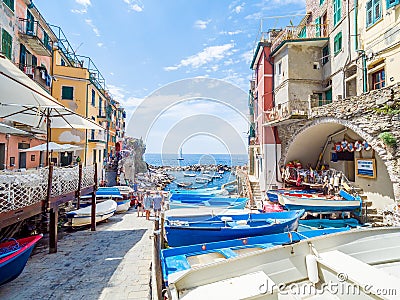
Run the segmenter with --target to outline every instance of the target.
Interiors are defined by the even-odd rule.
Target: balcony
[[[52,79],[50,75],[44,67],[40,66],[35,66],[23,64],[16,64],[20,70],[21,70],[29,77],[43,88],[47,93],[51,93],[51,89]]]
[[[89,79],[92,83],[94,85],[98,88],[97,89],[103,92],[105,89],[105,80],[103,76],[98,69],[90,57],[83,56],[79,55],[76,55],[76,56],[80,62],[80,66],[87,69],[89,73]]]
[[[327,34],[326,36],[327,28],[327,24],[307,23],[307,25],[305,20],[309,17],[308,14],[298,26],[288,26],[283,29],[278,31],[274,30],[269,32],[269,37],[272,42],[271,48],[271,52],[273,52],[279,48],[285,41],[299,41],[303,40],[306,41],[322,39],[323,40],[327,40]]]
[[[102,143],[106,143],[106,132],[103,130],[99,131],[95,130],[92,130],[90,137],[88,141],[91,142]]]
[[[282,125],[291,123],[299,121],[299,120],[308,119],[309,112],[310,108],[310,101],[306,100],[307,101],[301,100],[289,100],[289,101],[279,104],[271,109],[264,112],[265,118],[264,126],[278,125]]]
[[[32,54],[43,56],[47,56],[52,57],[52,47],[53,41],[49,37],[49,36],[44,29],[39,23],[38,21],[34,21],[27,19],[19,18],[18,23],[18,31],[20,39],[35,53]]]

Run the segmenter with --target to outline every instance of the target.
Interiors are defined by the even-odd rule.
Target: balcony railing
[[[21,70],[33,80],[41,86],[45,91],[49,93],[51,92],[52,78],[45,68],[40,66],[35,66],[24,64],[16,64],[20,70]]]
[[[27,19],[19,18],[18,23],[18,30],[20,38],[35,52],[34,54],[45,56],[52,56],[52,46],[53,42],[50,38],[48,34],[40,24],[38,21],[31,20]]]
[[[89,142],[101,142],[105,143],[106,141],[106,132],[103,130],[99,131],[95,130],[92,130],[89,140]]]
[[[75,51],[72,47],[61,28],[57,26],[53,25],[49,25],[52,30],[56,36],[57,37],[56,48],[63,53],[65,57],[68,61],[71,66],[80,67],[80,62],[75,53]]]
[[[309,101],[297,100],[289,100],[276,106],[269,110],[265,111],[265,123],[267,124],[287,122],[291,120],[306,119],[308,118],[310,108]]]
[[[298,26],[288,26],[278,32],[274,31],[274,36],[272,36],[270,31],[270,36],[272,43],[271,47],[271,51],[273,51],[279,47],[284,41],[291,40],[300,40],[316,38],[322,38],[326,36],[327,24],[318,24],[312,23],[314,24],[306,24]]]
[[[105,89],[105,80],[103,76],[98,69],[90,57],[83,56],[79,55],[76,56],[79,60],[82,68],[86,68],[89,72],[89,78],[90,80],[99,90],[104,91]]]

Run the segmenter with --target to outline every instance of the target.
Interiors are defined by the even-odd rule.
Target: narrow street
[[[144,217],[138,217],[133,209],[124,214],[115,215],[109,219],[107,223],[98,224],[96,232],[92,232],[88,229],[71,232],[61,232],[58,247],[58,254],[48,254],[47,241],[43,239],[34,251],[21,275],[16,279],[0,288],[0,299],[98,299],[150,299],[150,286],[152,247],[152,241],[150,237],[154,225],[152,221],[146,221]]]

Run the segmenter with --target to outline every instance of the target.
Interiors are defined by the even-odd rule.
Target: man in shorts
[[[160,213],[163,202],[163,196],[159,193],[161,192],[157,191],[156,194],[153,199],[153,207],[155,215],[155,217],[158,217]]]
[[[138,218],[139,216],[140,211],[141,213],[142,218],[144,216],[143,211],[143,197],[142,193],[139,193],[138,191],[136,198],[136,204],[137,214]]]

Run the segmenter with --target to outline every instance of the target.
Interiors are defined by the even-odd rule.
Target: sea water
[[[247,165],[248,159],[247,154],[183,154],[182,156],[183,160],[178,160],[179,154],[159,154],[147,153],[144,155],[144,159],[149,165],[158,166],[172,166],[176,167],[180,166],[203,165],[215,165],[238,166],[242,166]]]

